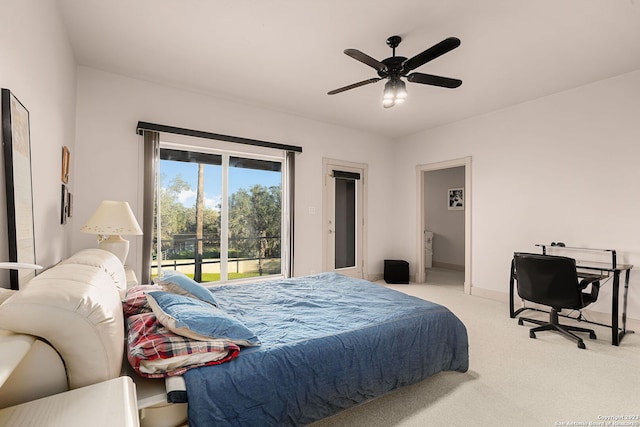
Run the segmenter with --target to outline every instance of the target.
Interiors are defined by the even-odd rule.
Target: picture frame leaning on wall
[[[8,235],[9,261],[32,264],[36,264],[31,159],[29,112],[10,90],[2,88],[1,95],[2,142],[4,158]],[[17,290],[35,276],[35,270],[28,269],[10,270],[10,279],[11,289]]]

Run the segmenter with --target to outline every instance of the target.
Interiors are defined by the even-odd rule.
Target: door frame
[[[471,185],[471,156],[466,157],[416,166],[417,192],[416,196],[417,204],[416,233],[416,252],[417,268],[415,276],[416,283],[424,283],[426,279],[424,253],[425,248],[424,243],[424,230],[426,229],[425,218],[425,189],[424,181],[426,172],[463,166],[465,171],[465,200],[464,205],[465,213],[464,217],[465,227],[465,254],[464,293],[471,295],[471,273],[472,269],[471,258],[471,209],[472,205],[471,200],[472,196]]]
[[[337,271],[348,275],[348,269],[335,270],[334,263],[329,258],[329,236],[330,232],[329,219],[333,216],[330,210],[334,205],[333,201],[329,201],[329,184],[334,182],[331,173],[334,168],[340,169],[351,172],[358,172],[361,176],[360,181],[362,185],[361,195],[356,190],[357,203],[358,216],[360,223],[360,233],[357,233],[358,239],[356,246],[357,255],[356,264],[359,268],[359,273],[354,277],[364,278],[368,278],[367,229],[367,200],[368,164],[353,162],[327,158],[323,158],[323,222],[322,231],[323,233],[322,244],[323,271]]]

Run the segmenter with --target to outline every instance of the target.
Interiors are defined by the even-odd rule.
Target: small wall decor
[[[448,190],[448,210],[464,210],[464,188],[452,188]]]
[[[61,179],[64,184],[68,184],[69,180],[70,162],[70,152],[68,148],[69,147],[63,146],[62,149],[62,168]]]
[[[29,119],[29,112],[15,96],[7,89],[2,89],[1,101],[2,133],[2,141],[4,153],[5,181],[6,188],[9,261],[35,264],[35,246],[33,202]],[[35,275],[35,270],[24,269],[10,271],[10,277],[11,289],[17,290]]]
[[[65,224],[67,223],[68,211],[68,197],[69,195],[67,187],[64,183],[61,186],[61,197],[60,222],[61,224]]]
[[[68,192],[67,201],[67,217],[70,218],[73,216],[73,197],[72,193]]]
[[[72,217],[72,210],[73,206],[72,203],[73,199],[72,195],[68,190],[70,166],[70,149],[66,146],[62,146],[62,157],[61,180],[62,181],[61,194],[60,223],[63,225],[67,223],[67,218]]]

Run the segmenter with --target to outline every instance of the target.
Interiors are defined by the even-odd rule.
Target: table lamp
[[[122,238],[121,235],[143,235],[142,231],[128,203],[121,201],[112,201],[104,200],[99,206],[89,219],[80,230],[85,233],[98,235],[98,248],[114,253],[124,265],[129,249],[129,241]]]

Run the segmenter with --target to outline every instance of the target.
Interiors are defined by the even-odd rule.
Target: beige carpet
[[[599,339],[590,341],[585,335],[586,350],[580,349],[571,341],[553,332],[538,333],[537,339],[529,339],[528,326],[518,326],[516,319],[509,318],[507,304],[462,294],[462,273],[430,268],[427,285],[387,285],[392,288],[447,306],[464,322],[468,330],[470,347],[470,370],[465,373],[447,372],[438,374],[418,384],[406,387],[316,423],[312,427],[357,426],[522,426],[615,425],[640,426],[640,333],[626,335],[618,348],[610,344],[611,330],[604,327],[594,326]],[[544,318],[545,314],[536,315],[529,311],[526,316]],[[563,318],[560,322],[572,322]]]

